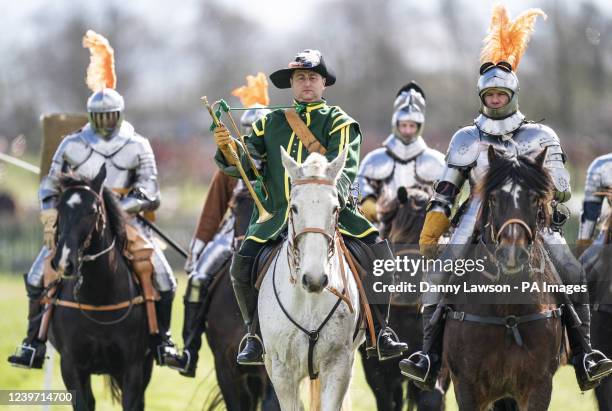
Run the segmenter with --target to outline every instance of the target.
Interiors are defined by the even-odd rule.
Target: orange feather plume
[[[516,70],[525,51],[531,34],[534,30],[536,20],[539,15],[544,19],[548,17],[540,8],[532,8],[527,10],[522,13],[513,21],[510,20],[506,7],[501,4],[494,5],[491,21],[480,56],[481,63],[490,62],[496,64],[501,61],[506,61]]]
[[[250,107],[256,104],[267,106],[269,105],[268,82],[265,74],[259,71],[256,76],[248,75],[246,76],[247,85],[234,89],[231,93],[232,95],[240,98],[241,102],[244,107]]]
[[[84,48],[88,48],[90,52],[90,63],[87,69],[86,82],[87,86],[94,92],[98,91],[104,88],[110,88],[114,89],[116,86],[116,77],[114,63],[114,51],[109,42],[105,37],[97,33],[92,30],[88,30],[83,38],[82,43]]]

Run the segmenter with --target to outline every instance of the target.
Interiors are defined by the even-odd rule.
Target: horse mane
[[[540,200],[544,201],[548,199],[552,196],[554,185],[552,178],[546,168],[541,166],[532,158],[525,156],[519,156],[515,158],[507,158],[499,155],[493,163],[491,163],[488,171],[482,181],[478,186],[476,191],[484,199],[488,198],[491,192],[502,186],[509,180],[520,184],[534,191]]]
[[[475,195],[479,196],[483,201],[483,205],[481,213],[481,227],[485,224],[484,216],[487,216],[489,211],[489,204],[487,200],[492,192],[501,187],[509,181],[517,183],[535,192],[540,204],[548,204],[552,199],[554,188],[554,183],[550,174],[546,168],[537,163],[534,159],[522,155],[515,158],[508,158],[503,156],[497,151],[497,157],[490,165],[488,170],[481,182],[476,188]],[[547,207],[545,206],[537,210],[540,214],[539,218],[547,225],[550,220],[550,214]]]
[[[116,239],[116,244],[119,250],[123,250],[127,242],[127,237],[125,225],[126,223],[126,216],[122,209],[116,196],[111,190],[106,187],[103,187],[102,192],[102,196],[106,213],[107,222],[111,231],[114,235]],[[92,180],[84,177],[71,174],[62,174],[60,178],[60,185],[63,191],[72,187],[85,185],[91,188]]]

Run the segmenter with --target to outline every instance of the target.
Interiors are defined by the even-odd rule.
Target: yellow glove
[[[374,222],[378,221],[377,214],[377,208],[376,201],[372,196],[368,197],[361,203],[360,208],[362,213],[370,222]]]
[[[578,257],[580,257],[592,243],[594,241],[591,239],[577,239],[576,242],[576,252]]]
[[[450,225],[450,221],[444,213],[439,211],[431,211],[427,213],[423,227],[420,235],[419,242],[420,251],[422,255],[428,258],[433,258],[437,255],[439,238],[447,231]]]
[[[49,250],[53,250],[55,247],[55,237],[57,217],[57,210],[53,208],[50,209],[42,210],[40,214],[40,220],[43,226],[43,243]]]
[[[231,136],[228,129],[223,125],[219,125],[214,130],[214,136],[215,142],[223,154],[225,158],[229,164],[234,165],[235,161],[231,154],[230,147],[234,150],[234,152],[238,153],[236,143]]]

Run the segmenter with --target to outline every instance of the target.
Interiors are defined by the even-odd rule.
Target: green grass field
[[[59,369],[58,357],[56,353],[53,361],[48,361],[47,366],[51,367],[50,380],[45,382],[45,371],[19,369],[8,366],[4,358],[12,353],[16,345],[24,335],[26,312],[26,299],[21,278],[11,275],[0,275],[0,327],[2,334],[0,341],[0,389],[64,389]],[[200,361],[197,379],[188,379],[171,370],[156,367],[146,395],[146,410],[168,411],[173,410],[203,410],[210,395],[216,392],[216,384],[210,352],[205,344]],[[573,370],[569,367],[564,367],[556,374],[552,403],[550,409],[556,411],[579,411],[596,410],[593,393],[581,394],[574,380]],[[375,410],[374,398],[365,382],[361,366],[357,359],[351,389],[353,409],[358,411]],[[118,410],[121,406],[112,403],[109,392],[106,388],[102,377],[96,376],[93,383],[98,410]],[[182,309],[181,298],[177,298],[174,305],[173,322],[173,335],[179,339],[182,320]],[[453,393],[447,395],[448,410],[457,410]],[[185,276],[179,278],[180,286],[178,295],[182,297],[185,281]],[[28,408],[21,406],[1,409],[22,410]],[[55,406],[54,410],[70,409],[68,407]]]

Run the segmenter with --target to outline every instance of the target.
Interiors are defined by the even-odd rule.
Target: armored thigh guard
[[[128,251],[134,258],[136,264],[146,264],[146,260],[151,264],[154,276],[154,282],[157,290],[161,292],[176,290],[176,279],[169,264],[162,251],[153,239],[150,229],[134,218],[128,225]]]

